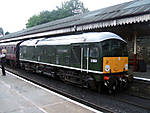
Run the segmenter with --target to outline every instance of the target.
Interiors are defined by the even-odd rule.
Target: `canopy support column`
[[[134,60],[133,67],[133,71],[136,71],[136,66],[137,54],[137,44],[136,40],[137,36],[136,32],[134,32],[134,58],[133,62]]]

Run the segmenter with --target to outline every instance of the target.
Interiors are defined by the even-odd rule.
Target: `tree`
[[[67,15],[68,13],[68,16],[76,15],[77,14],[81,14],[89,11],[87,10],[89,9],[84,8],[84,7],[83,3],[78,0],[72,0],[62,3],[62,6],[59,8],[58,6],[58,9],[64,10],[66,13]]]
[[[40,19],[39,16],[35,15],[33,15],[28,21],[28,23],[26,25],[27,28],[35,26],[39,24],[40,23]]]
[[[59,8],[57,5],[56,10],[48,11],[43,11],[39,13],[41,14],[37,15],[34,15],[29,19],[27,25],[26,23],[26,28],[32,27],[37,25],[45,23],[59,19],[65,18],[66,17],[75,15],[80,14],[87,12],[88,12],[88,10],[86,7],[85,9],[83,3],[78,0],[69,0],[71,1],[63,2],[62,4]]]
[[[8,31],[4,34],[6,35],[10,34]]]
[[[4,36],[4,33],[3,28],[0,27],[0,35]]]

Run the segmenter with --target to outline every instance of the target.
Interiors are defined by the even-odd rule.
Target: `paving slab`
[[[1,72],[1,68],[0,70],[0,113],[90,113],[101,112],[94,109],[84,105],[80,104],[75,104],[79,102],[70,101],[67,98],[48,90],[40,87],[41,86],[36,85],[18,77],[8,72],[7,71],[6,76],[2,76]]]

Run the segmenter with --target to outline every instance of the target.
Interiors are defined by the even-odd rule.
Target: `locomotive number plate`
[[[93,63],[97,63],[97,59],[91,59],[92,64]]]

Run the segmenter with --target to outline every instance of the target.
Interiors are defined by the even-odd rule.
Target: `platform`
[[[72,100],[65,97],[54,92],[48,90],[32,83],[16,76],[14,74],[7,72],[6,76],[1,76],[1,68],[0,71],[0,113],[101,113],[101,112]]]
[[[133,75],[135,79],[138,79],[148,81],[150,82],[150,65],[147,65],[147,71],[145,72],[133,72]]]

